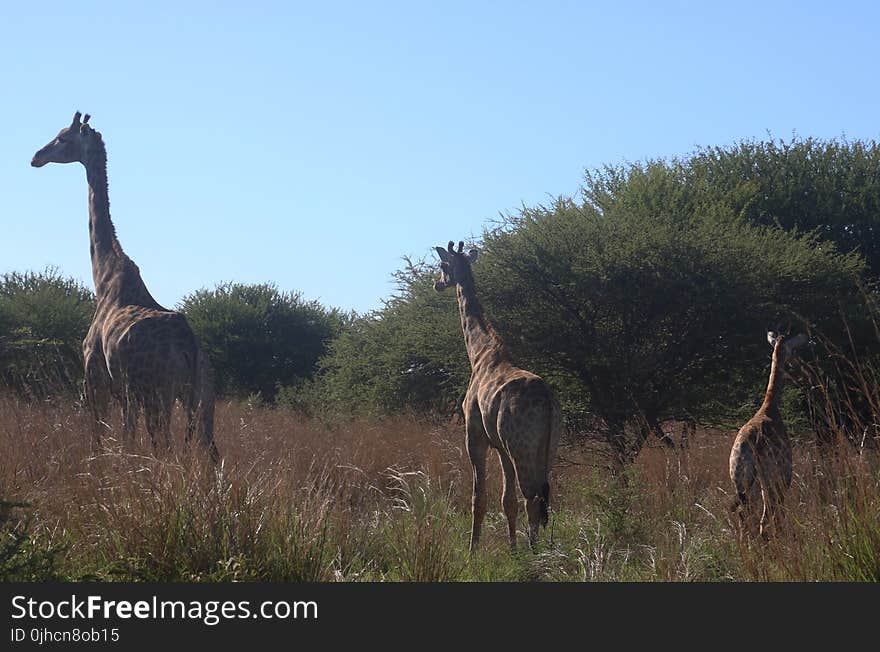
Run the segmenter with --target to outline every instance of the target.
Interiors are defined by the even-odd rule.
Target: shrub
[[[666,419],[694,417],[712,421],[734,416],[743,403],[753,404],[758,397],[755,389],[766,381],[766,330],[797,315],[808,315],[818,328],[835,315],[834,301],[854,297],[862,264],[855,254],[843,256],[814,236],[799,236],[777,228],[755,227],[739,222],[660,214],[650,219],[611,207],[600,213],[587,205],[562,199],[550,208],[526,209],[484,237],[485,254],[479,280],[503,333],[517,357],[536,372],[558,377],[570,404],[586,404],[609,440],[622,455],[637,452],[644,437]],[[635,432],[634,449],[625,452],[623,432]]]
[[[298,293],[283,293],[271,284],[251,285],[236,283],[223,283],[210,290],[200,290],[184,298],[181,308],[209,354],[216,376],[218,392],[243,396],[258,393],[266,400],[273,400],[280,386],[296,386],[313,375],[318,360],[325,352],[330,341],[342,328],[348,318],[337,310],[328,310],[316,302],[305,302]]]
[[[75,389],[82,377],[82,344],[95,310],[95,299],[91,291],[75,280],[63,277],[54,268],[40,272],[8,273],[0,277],[0,381],[20,393],[40,398],[59,391],[69,392]]]
[[[432,287],[432,266],[407,260],[407,266],[396,273],[397,291],[380,310],[358,319],[329,346],[328,354],[320,363],[321,370],[316,390],[326,410],[370,414],[397,413],[408,411],[449,413],[454,411],[470,376],[470,367],[462,342],[461,329],[454,293],[437,294]]]

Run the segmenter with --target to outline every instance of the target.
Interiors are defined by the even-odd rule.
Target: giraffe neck
[[[507,355],[505,347],[501,339],[486,318],[481,304],[476,295],[473,278],[470,277],[457,285],[457,293],[465,344],[472,370],[476,370],[481,364],[502,359],[506,359]]]
[[[779,403],[784,383],[784,378],[782,354],[779,346],[775,346],[773,351],[770,374],[767,388],[761,408],[766,413],[772,416],[779,416]]]
[[[107,162],[106,149],[101,139],[98,137],[93,151],[85,165],[89,190],[89,223],[90,249],[93,277],[97,295],[99,300],[107,294],[109,284],[118,261],[124,254],[116,236],[115,229],[110,216],[107,172],[106,168]]]
[[[155,309],[164,310],[152,296],[146,287],[135,264],[124,252],[118,240],[110,214],[108,186],[106,149],[100,135],[96,133],[96,140],[85,164],[89,193],[89,223],[90,249],[93,277],[99,307],[103,305],[138,305]]]

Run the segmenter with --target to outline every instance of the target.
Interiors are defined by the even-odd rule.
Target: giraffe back
[[[792,477],[792,454],[791,445],[781,418],[774,418],[761,409],[760,411],[740,429],[734,442],[729,459],[729,472],[740,500],[749,500],[759,492],[759,485],[761,481],[786,489],[790,486]]]
[[[543,492],[561,433],[561,409],[555,393],[540,376],[504,363],[485,374],[474,373],[465,401],[474,401],[478,404],[484,428],[492,446],[507,451],[515,461],[521,486],[530,487],[537,493]]]

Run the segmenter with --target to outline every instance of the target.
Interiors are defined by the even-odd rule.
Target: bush
[[[283,293],[271,284],[250,285],[235,283],[223,283],[210,290],[200,290],[184,298],[181,308],[209,355],[215,371],[218,392],[240,396],[258,394],[265,400],[273,400],[281,386],[295,387],[313,376],[318,360],[325,354],[330,340],[341,331],[348,318],[335,310],[328,310],[316,302],[304,302],[298,293]]]
[[[397,291],[380,310],[358,319],[329,346],[328,354],[320,363],[320,374],[314,390],[325,410],[378,415],[409,411],[451,413],[455,410],[470,376],[470,367],[464,347],[454,292],[439,294],[432,287],[434,268],[423,262],[417,263],[407,260],[407,266],[396,273]]]
[[[15,514],[22,508],[29,508],[25,504],[5,501],[0,498],[0,582],[18,582],[59,581],[65,579],[58,570],[58,557],[63,551],[61,547],[46,544],[37,540],[31,532],[32,517]]]
[[[95,310],[95,299],[91,291],[74,279],[62,277],[54,268],[40,272],[8,273],[0,277],[0,378],[5,385],[21,393],[40,398],[59,391],[69,392],[76,388],[82,377],[82,344]]]

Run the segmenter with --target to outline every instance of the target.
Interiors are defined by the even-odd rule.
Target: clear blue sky
[[[81,165],[29,167],[30,156],[68,122],[76,109],[91,113],[108,146],[111,210],[123,248],[136,261],[156,299],[171,308],[190,292],[222,281],[271,282],[332,306],[362,311],[374,308],[392,291],[391,275],[405,255],[424,257],[434,245],[475,236],[500,213],[576,193],[585,167],[686,154],[701,145],[725,145],[744,139],[799,136],[880,140],[880,4],[872,2],[241,2],[154,2],[4,2],[0,30],[0,114],[6,138],[0,152],[0,272],[55,266],[92,286],[88,253],[86,181]]]

